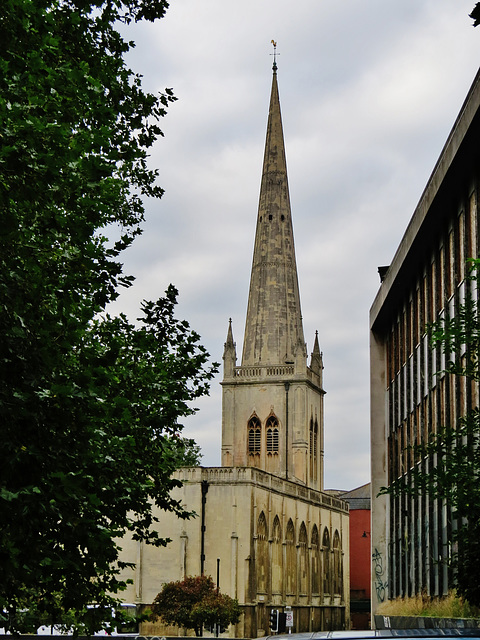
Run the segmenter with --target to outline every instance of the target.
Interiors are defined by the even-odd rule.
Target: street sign
[[[288,628],[292,628],[293,626],[293,611],[287,608],[286,613],[285,611],[286,617],[286,627]]]

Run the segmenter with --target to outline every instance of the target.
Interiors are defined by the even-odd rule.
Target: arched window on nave
[[[271,589],[273,594],[282,594],[283,588],[283,545],[281,524],[278,516],[275,516],[272,531],[272,576]]]
[[[319,538],[318,529],[316,525],[314,525],[312,530],[311,543],[311,582],[312,594],[316,595],[320,593],[320,557]]]
[[[263,510],[260,514],[257,525],[257,538],[256,559],[257,591],[263,593],[267,592],[268,560],[268,532],[266,519]]]
[[[300,527],[299,538],[299,581],[300,579],[299,590],[300,594],[304,595],[308,594],[308,538],[305,524],[303,521]]]
[[[333,588],[334,594],[338,595],[342,595],[343,583],[343,563],[341,543],[340,536],[338,530],[336,530],[333,539]]]
[[[285,540],[286,546],[286,565],[285,570],[286,590],[287,594],[295,594],[296,588],[296,576],[297,572],[296,561],[295,534],[294,524],[290,518],[287,525]]]
[[[331,595],[331,578],[330,557],[331,553],[330,542],[330,537],[329,532],[327,527],[325,527],[322,540],[323,566],[323,583],[324,587],[323,589],[324,595]]]

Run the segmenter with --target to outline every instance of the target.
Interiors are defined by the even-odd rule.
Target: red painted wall
[[[371,562],[370,539],[370,510],[359,509],[350,511],[350,593],[351,599],[370,599],[371,595]],[[364,538],[364,532],[367,534]]]

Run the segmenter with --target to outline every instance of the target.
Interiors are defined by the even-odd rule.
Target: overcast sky
[[[468,15],[475,3],[470,0],[287,0],[173,0],[165,18],[157,23],[137,26],[126,32],[137,45],[128,63],[144,77],[144,88],[155,92],[171,86],[178,99],[161,123],[164,133],[152,152],[151,164],[159,169],[165,194],[161,201],[148,202],[144,233],[124,255],[125,271],[137,277],[133,288],[123,293],[113,309],[136,319],[142,299],[157,299],[172,282],[180,291],[177,316],[189,321],[214,359],[220,363],[230,316],[240,364],[271,83],[272,39],[277,40],[279,90],[283,121],[302,308],[308,352],[312,350],[316,329],[324,356],[325,416],[325,488],[351,489],[370,481],[368,312],[379,286],[378,266],[389,264],[477,71],[480,46],[480,28],[474,29]],[[221,374],[212,383],[211,395],[197,403],[201,411],[186,421],[186,434],[201,444],[204,466],[220,466],[221,424]]]

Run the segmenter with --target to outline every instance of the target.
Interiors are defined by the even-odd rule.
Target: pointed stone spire
[[[315,336],[314,346],[311,355],[311,359],[310,368],[315,374],[320,375],[323,369],[323,362],[322,353],[320,352],[318,336],[318,331],[316,331]]]
[[[225,348],[230,347],[236,348],[235,347],[235,343],[233,339],[232,320],[233,319],[229,318],[229,324],[227,332],[227,339],[225,344]]]
[[[277,64],[274,60],[272,85],[257,222],[242,360],[242,366],[293,363],[298,360],[299,346],[305,344],[303,332],[288,185],[284,140],[277,82]]]
[[[223,359],[224,361],[224,378],[229,378],[234,376],[234,372],[236,364],[236,345],[233,338],[232,324],[232,320],[230,317],[229,321],[229,325],[227,333],[227,338],[224,347]]]

